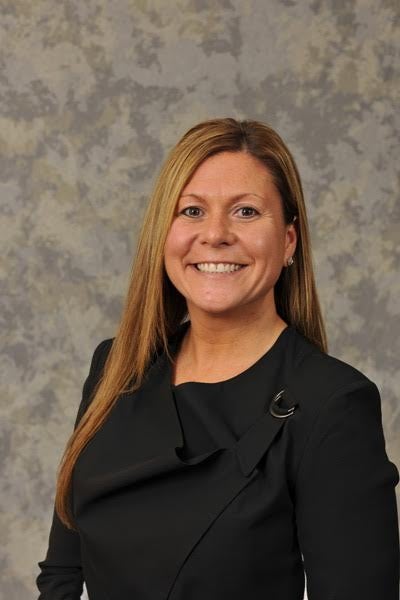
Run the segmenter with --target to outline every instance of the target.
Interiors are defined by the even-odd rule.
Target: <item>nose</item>
[[[202,243],[207,243],[213,246],[217,246],[223,243],[232,244],[236,238],[232,228],[233,227],[226,215],[219,213],[215,213],[203,221],[201,230],[199,234],[199,241]]]

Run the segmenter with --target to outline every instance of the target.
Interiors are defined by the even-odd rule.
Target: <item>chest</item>
[[[216,365],[208,365],[202,368],[194,364],[194,361],[181,352],[176,358],[171,368],[171,384],[178,385],[191,381],[210,383],[216,383],[230,379],[241,374],[254,364],[255,360],[250,357],[243,361],[235,361],[235,359],[225,361],[224,364]]]
[[[181,450],[175,427],[177,423],[174,406],[168,395],[168,386],[160,396],[160,387],[153,387],[148,393],[124,398],[86,448],[78,463],[74,488],[75,512],[80,533],[85,574],[90,589],[90,564],[102,573],[109,597],[166,598],[170,600],[231,598],[238,600],[250,595],[255,600],[264,599],[266,590],[275,598],[286,598],[287,588],[291,586],[290,598],[300,600],[303,587],[302,562],[294,526],[294,506],[288,483],[288,454],[290,447],[287,426],[275,444],[281,421],[259,418],[252,429],[235,441],[233,433],[231,440],[201,449],[189,458]],[[190,429],[184,424],[184,429],[190,438]],[[213,417],[208,428],[216,424]],[[150,410],[155,402],[157,410]]]

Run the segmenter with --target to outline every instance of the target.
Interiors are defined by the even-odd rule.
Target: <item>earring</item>
[[[294,261],[292,257],[289,257],[287,261],[287,265],[286,266],[288,267],[292,265]]]

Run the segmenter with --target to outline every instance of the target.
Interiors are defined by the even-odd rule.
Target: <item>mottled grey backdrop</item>
[[[192,124],[209,117],[231,116],[264,120],[278,130],[293,152],[302,175],[311,226],[316,274],[330,341],[330,353],[364,371],[380,388],[388,456],[400,465],[400,412],[398,404],[399,308],[399,118],[399,7],[398,0],[289,0],[281,1],[199,0],[171,2],[164,0],[1,0],[1,104],[0,127],[1,167],[1,279],[6,292],[1,294],[2,378],[1,405],[1,519],[2,599],[26,600],[36,596],[37,561],[44,559],[54,497],[56,469],[72,426],[92,353],[97,342],[114,334],[125,294],[135,242],[154,178],[167,151]]]

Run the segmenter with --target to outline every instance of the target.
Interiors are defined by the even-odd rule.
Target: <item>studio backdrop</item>
[[[388,458],[400,466],[399,335],[399,80],[400,10],[397,0],[354,0],[347,2],[311,0],[182,0],[174,2],[159,0],[2,0],[0,12],[1,61],[0,65],[1,313],[1,494],[1,600],[29,600],[37,594],[34,579],[46,550],[55,492],[56,470],[73,425],[93,349],[102,339],[113,336],[121,311],[137,237],[155,177],[168,150],[189,127],[206,118],[229,116],[262,120],[277,130],[293,152],[302,178],[311,228],[316,278],[329,338],[329,353],[359,368],[379,386],[382,399],[382,415]]]

